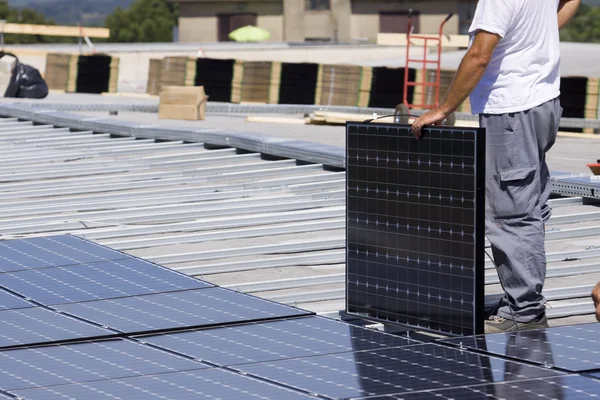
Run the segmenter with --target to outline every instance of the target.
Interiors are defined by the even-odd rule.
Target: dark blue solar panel
[[[343,398],[362,397],[425,390],[464,386],[507,381],[558,376],[557,372],[547,369],[525,365],[436,345],[428,344],[378,350],[310,357],[255,364],[239,365],[232,368],[275,382],[298,388],[332,398]]]
[[[377,331],[356,326],[320,317],[308,317],[289,320],[240,325],[229,327],[191,331],[143,337],[143,341],[192,357],[225,366],[283,359],[362,350],[376,349],[413,344],[418,342]]]
[[[600,369],[600,323],[555,327],[543,330],[526,331],[502,334],[486,335],[448,339],[443,342],[492,354],[504,356],[517,360],[558,367],[573,372]]]
[[[113,334],[113,332],[39,307],[0,311],[0,348],[22,345],[26,345],[92,337],[98,337]]]
[[[600,395],[600,382],[575,375],[547,379],[525,380],[517,382],[509,382],[440,390],[372,397],[368,400],[447,400],[451,399],[460,400],[551,400],[583,400],[598,399]]]
[[[85,301],[106,299],[181,290],[196,289],[214,286],[205,282],[169,269],[138,259],[132,258],[128,259],[65,267],[57,267],[22,271],[0,274],[0,285],[20,294],[46,305],[52,305]]]
[[[84,383],[25,390],[18,390],[13,392],[27,400],[101,399],[180,400],[219,399],[224,400],[243,400],[247,399],[274,400],[298,400],[315,398],[288,389],[219,369],[205,369],[193,371],[144,376],[132,378]]]
[[[129,258],[130,256],[83,239],[69,235],[42,237],[15,240],[0,241],[0,273],[57,266],[64,266]]]
[[[600,370],[596,371],[593,371],[589,373],[589,375],[595,378],[600,379]]]
[[[34,305],[22,299],[17,296],[5,291],[0,289],[0,311],[13,309],[17,309],[26,308],[34,306]]]
[[[262,299],[221,288],[207,288],[205,289],[184,291],[88,302],[59,305],[55,307],[62,311],[126,333],[139,333],[178,328],[207,326],[239,322],[305,315],[311,314],[310,312],[272,302]]]
[[[0,389],[7,391],[38,387],[87,382],[136,376],[207,368],[206,365],[128,340],[108,340],[95,342],[0,351]]]

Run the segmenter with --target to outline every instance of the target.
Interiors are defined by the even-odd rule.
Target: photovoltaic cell
[[[378,349],[413,344],[418,342],[392,335],[320,317],[307,317],[288,320],[239,325],[230,327],[200,330],[144,337],[140,339],[146,342],[175,352],[223,366],[270,361],[285,359],[362,350]]]
[[[35,306],[28,302],[13,294],[0,289],[0,311],[6,310],[26,308]]]
[[[57,313],[40,307],[33,307],[20,309],[0,311],[0,348],[3,348],[22,345],[28,345],[84,338],[99,337],[113,334],[113,332]]]
[[[129,258],[130,256],[83,239],[69,235],[56,236],[0,241],[0,273],[58,266],[64,266]]]
[[[59,305],[55,307],[64,312],[129,334],[138,333],[147,333],[151,331],[191,327],[207,326],[231,323],[305,315],[313,313],[221,288],[207,288],[202,289],[87,302]]]
[[[52,305],[139,295],[181,290],[196,289],[214,286],[205,282],[163,267],[135,258],[66,267],[56,267],[22,271],[0,274],[0,285],[20,294],[46,305]]]
[[[542,399],[563,400],[587,400],[600,398],[600,381],[596,381],[576,375],[571,375],[547,379],[525,380],[517,382],[510,382],[431,391],[415,393],[373,397],[368,398],[374,400],[513,400],[538,400]]]
[[[483,333],[484,278],[482,265],[484,261],[484,199],[485,137],[483,130],[476,128],[434,127],[426,129],[423,137],[417,142],[408,125],[347,123],[347,313],[379,320],[404,324],[436,332],[464,335]]]
[[[555,327],[543,330],[526,331],[449,339],[444,342],[488,353],[548,366],[554,366],[572,372],[580,372],[590,370],[600,369],[600,324],[595,323],[582,325]]]
[[[111,340],[86,343],[30,348],[0,351],[0,388],[5,391],[86,382],[172,372],[207,368],[206,365],[128,340]]]
[[[373,396],[424,390],[428,390],[509,381],[558,376],[557,372],[539,367],[534,367],[436,345],[428,344],[396,348],[293,359],[264,363],[240,365],[231,367],[255,376],[332,398],[347,398]]]
[[[214,399],[229,400],[253,399],[270,400],[288,400],[315,399],[313,397],[284,388],[219,369],[206,369],[183,372],[169,373],[122,379],[108,380],[78,384],[65,385],[25,390],[19,390],[12,392],[25,400],[101,399],[132,399],[155,400],[175,399],[180,400]]]

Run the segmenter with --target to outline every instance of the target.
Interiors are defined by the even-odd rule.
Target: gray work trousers
[[[562,111],[558,98],[526,111],[498,115],[480,114],[480,126],[486,128],[486,234],[492,246],[492,254],[505,290],[505,296],[500,305],[496,315],[523,323],[530,322],[544,313],[546,300],[542,293],[546,274],[545,233],[545,222],[550,218],[551,210],[547,202],[551,192],[550,174],[546,162],[546,154],[555,142]]]

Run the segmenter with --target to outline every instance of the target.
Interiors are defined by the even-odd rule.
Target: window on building
[[[306,0],[306,10],[311,11],[317,11],[330,10],[330,0]]]

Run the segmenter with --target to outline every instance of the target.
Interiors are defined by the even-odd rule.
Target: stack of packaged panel
[[[210,101],[225,102],[239,102],[241,97],[240,91],[241,83],[242,63],[232,59],[221,59],[199,58],[195,60],[195,69],[194,86],[204,86],[204,89]],[[237,90],[233,93],[234,79]]]
[[[309,63],[281,63],[281,67],[279,77],[279,87],[278,104],[292,104],[313,105],[317,103],[316,99],[319,70],[319,64]]]
[[[241,80],[239,87],[240,94],[239,95],[240,101],[246,103],[268,103],[270,94],[271,82],[271,76],[273,64],[272,62],[250,61],[244,61],[242,62],[238,62],[243,68]],[[234,78],[234,93],[238,91],[238,86]],[[238,97],[234,94],[233,98]]]
[[[44,78],[50,90],[71,92],[75,91],[75,86],[77,71],[77,56],[73,54],[61,53],[48,53],[46,59],[46,65]]]
[[[317,88],[317,105],[357,106],[359,101],[359,92],[361,81],[365,67],[346,65],[320,65],[319,81]]]
[[[561,93],[560,98],[563,109],[563,117],[574,118],[581,118],[596,119],[600,118],[599,109],[600,81],[598,78],[576,77],[561,77]],[[561,130],[575,132],[595,133],[593,129],[571,128],[561,128]]]
[[[162,59],[160,69],[160,88],[167,86],[194,86],[195,70],[196,59],[185,56],[174,56],[170,57],[166,57]]]
[[[99,94],[109,92],[116,92],[117,90],[119,59],[108,55],[98,54],[92,55],[79,55],[77,63],[77,70],[76,87],[75,91],[78,93],[92,93]]]
[[[155,96],[159,95],[161,87],[160,85],[161,67],[161,59],[151,59],[149,65],[149,72],[147,84],[147,93]]]

